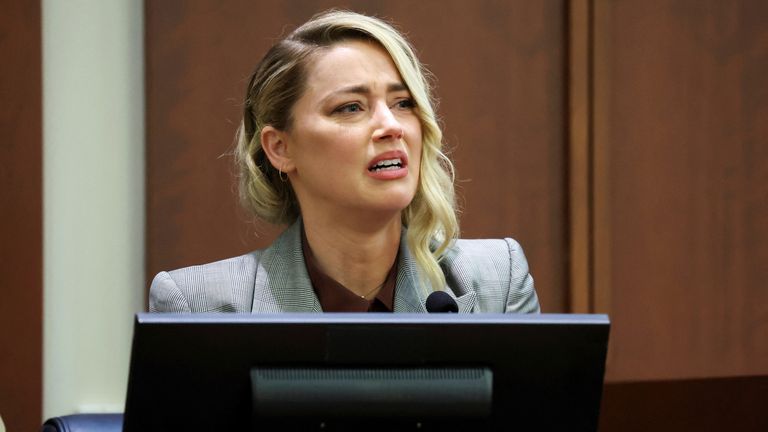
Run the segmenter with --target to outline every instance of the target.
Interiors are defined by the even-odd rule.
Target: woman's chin
[[[394,215],[398,214],[408,207],[413,200],[414,194],[410,193],[401,193],[399,194],[392,193],[370,200],[363,208],[372,214],[379,214],[384,217],[394,216]]]

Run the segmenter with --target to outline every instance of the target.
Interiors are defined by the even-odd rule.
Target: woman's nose
[[[398,140],[403,138],[403,130],[402,126],[391,109],[385,104],[381,104],[376,110],[374,117],[375,124],[375,128],[373,136],[374,141]]]

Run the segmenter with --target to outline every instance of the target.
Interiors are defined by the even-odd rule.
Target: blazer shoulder
[[[150,287],[149,304],[150,312],[249,312],[252,306],[254,283],[262,252],[258,250],[247,254],[206,264],[187,267],[171,271],[164,271],[157,274]]]
[[[478,298],[477,312],[508,312],[535,313],[540,311],[538,300],[526,257],[520,244],[515,239],[505,238],[503,239],[458,239],[446,255],[444,267],[447,282],[462,291],[474,290]]]

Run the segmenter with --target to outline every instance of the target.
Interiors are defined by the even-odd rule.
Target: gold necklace
[[[386,283],[386,278],[385,281],[380,284],[370,291],[364,295],[359,296],[363,299],[368,300],[368,298],[367,297],[378,290],[378,289],[382,288],[385,283]]]

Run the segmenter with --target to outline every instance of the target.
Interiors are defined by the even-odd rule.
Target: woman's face
[[[391,217],[399,214],[413,199],[417,189],[422,145],[422,134],[420,121],[415,112],[414,103],[397,69],[387,52],[377,44],[360,41],[349,41],[334,45],[315,59],[309,66],[306,90],[293,108],[292,128],[285,134],[286,151],[293,165],[287,171],[300,203],[303,215],[327,216],[374,213]]]

